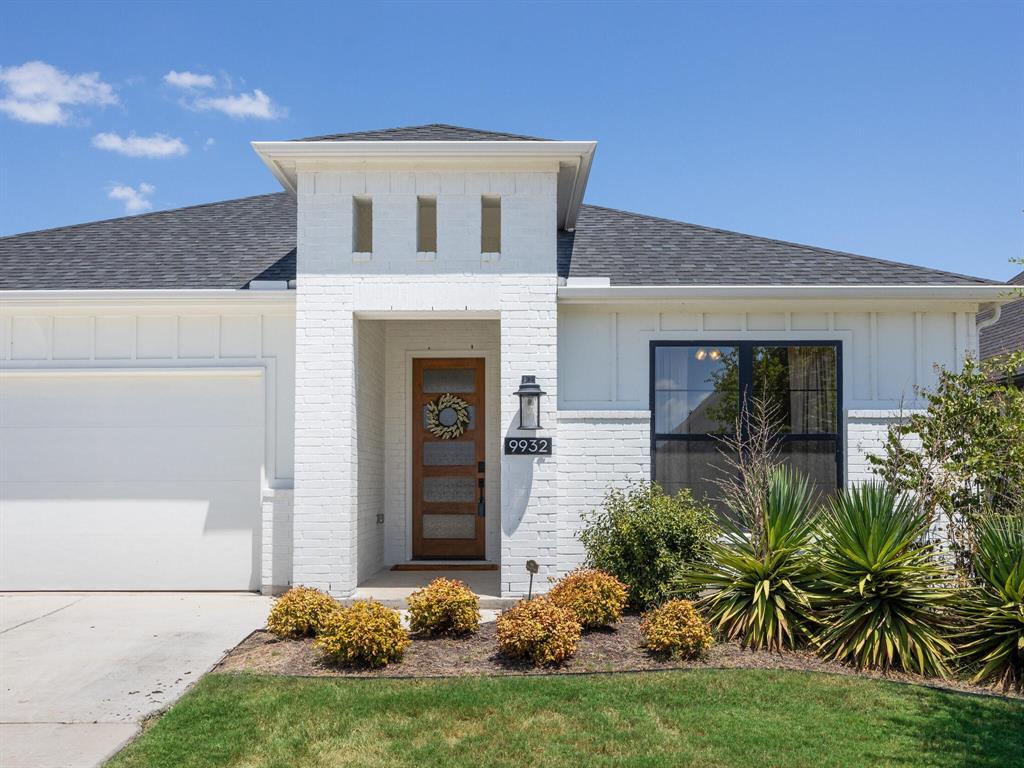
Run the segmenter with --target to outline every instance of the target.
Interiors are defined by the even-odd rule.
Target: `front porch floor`
[[[440,577],[461,580],[479,597],[481,609],[500,609],[510,606],[516,600],[500,597],[500,571],[436,570],[408,571],[407,570],[395,571],[387,567],[360,582],[351,600],[363,600],[372,599],[394,608],[406,608],[406,599],[412,592],[425,586],[435,579]]]

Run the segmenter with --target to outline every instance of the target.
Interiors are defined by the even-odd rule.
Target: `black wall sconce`
[[[516,393],[520,400],[520,417],[519,428],[523,430],[538,430],[542,428],[540,420],[541,398],[545,393],[536,382],[536,377],[532,375],[522,375],[520,386]]]

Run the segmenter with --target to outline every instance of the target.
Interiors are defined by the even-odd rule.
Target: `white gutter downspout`
[[[976,330],[979,335],[984,330],[990,327],[999,321],[1002,311],[1003,304],[995,304],[992,317],[983,321],[977,323]]]

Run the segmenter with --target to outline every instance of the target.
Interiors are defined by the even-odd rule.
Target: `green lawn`
[[[476,678],[437,680],[314,679],[210,674],[110,764],[116,768],[225,766],[241,768],[356,766],[449,766],[537,768],[544,766],[809,766],[1024,766],[1024,704],[1018,701],[966,696],[862,679],[780,671],[699,671],[631,675]]]

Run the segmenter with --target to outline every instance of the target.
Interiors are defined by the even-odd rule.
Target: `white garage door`
[[[247,590],[259,587],[260,490],[263,461],[263,381],[258,370],[246,369],[233,372],[152,372],[0,374],[0,590]]]

